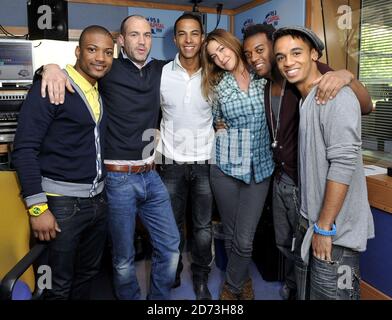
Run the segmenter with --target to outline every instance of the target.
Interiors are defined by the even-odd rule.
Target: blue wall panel
[[[392,297],[392,256],[391,252],[392,244],[392,215],[383,211],[373,208],[372,209],[375,226],[375,238],[368,241],[367,249],[361,256],[360,266],[362,279],[384,293]]]
[[[27,27],[27,0],[1,0],[0,13],[0,24],[3,26],[23,26]]]
[[[82,29],[88,25],[97,24],[101,25],[113,31],[118,30],[122,19],[126,17],[128,12],[128,8],[122,6],[100,5],[86,4],[72,3],[68,3],[68,13],[69,29]],[[27,0],[1,0],[0,20],[0,24],[4,26],[22,26],[27,27]]]
[[[119,31],[121,21],[129,14],[140,14],[156,21],[159,19],[158,27],[153,29],[155,32],[150,57],[161,59],[173,59],[177,51],[173,41],[173,27],[175,20],[184,12],[180,11],[153,9],[105,5],[68,3],[68,20],[70,29],[82,29],[89,25],[96,24],[102,25],[112,31]],[[27,27],[27,0],[1,0],[0,20],[0,24],[4,26],[22,26]],[[207,33],[216,28],[217,18],[217,14],[207,14]],[[229,17],[223,14],[218,27],[229,30]]]
[[[177,18],[183,14],[183,11],[141,8],[132,7],[128,7],[128,15],[138,14],[147,18],[153,26],[153,42],[150,57],[157,59],[172,60],[177,52],[173,39],[174,35],[173,30],[174,24]],[[212,14],[207,14],[207,32],[209,32],[215,28],[217,22],[216,15]],[[223,28],[228,30],[229,22],[228,16],[222,15],[219,25],[219,28]]]
[[[215,29],[217,22],[217,15],[215,14],[207,14],[207,33],[213,31],[211,30]],[[221,15],[221,18],[217,27],[222,29],[229,30],[229,23],[230,19],[229,16],[225,15]]]
[[[263,23],[265,21],[270,24],[272,24],[277,28],[289,25],[305,25],[305,0],[273,0],[273,1],[266,3],[239,14],[235,16],[235,28],[234,33],[239,39],[243,38],[242,30],[249,24]]]
[[[119,6],[101,5],[97,5],[73,3],[68,3],[68,11],[69,29],[82,29],[90,25],[95,24],[101,25],[105,27],[111,31],[119,31],[121,22],[127,15],[128,12],[127,7]]]

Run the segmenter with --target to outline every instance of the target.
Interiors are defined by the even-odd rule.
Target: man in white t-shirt
[[[189,198],[192,218],[192,234],[191,245],[193,285],[197,300],[210,300],[211,296],[207,284],[213,258],[211,245],[212,239],[211,219],[213,203],[213,197],[209,181],[210,166],[208,162],[210,158],[214,139],[214,131],[212,125],[212,115],[211,108],[201,94],[201,72],[199,52],[204,36],[202,25],[198,16],[186,12],[176,20],[174,27],[174,41],[179,50],[174,60],[163,67],[160,90],[161,96],[162,119],[160,128],[161,138],[157,149],[163,156],[161,170],[161,176],[170,194],[173,211],[181,235],[180,254],[184,246],[184,223],[186,215],[187,202]],[[177,270],[175,288],[180,285],[180,276],[183,266],[180,258]]]

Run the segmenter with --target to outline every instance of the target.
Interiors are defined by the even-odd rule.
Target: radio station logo
[[[243,24],[243,26],[241,30],[241,31],[243,34],[245,30],[250,26],[255,24],[252,18],[248,18],[250,19],[246,19]]]
[[[159,18],[153,17],[147,17],[146,19],[150,24],[152,31],[152,33],[153,35],[162,34],[163,31],[165,27],[163,23],[161,23]]]
[[[274,26],[275,27],[277,26],[280,20],[279,14],[278,16],[276,9],[271,11],[266,14],[268,15],[266,15],[263,23],[265,24],[269,24]]]

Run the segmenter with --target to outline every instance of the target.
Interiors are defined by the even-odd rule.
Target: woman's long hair
[[[201,50],[202,81],[202,93],[208,100],[212,101],[213,88],[218,84],[222,77],[225,70],[218,67],[210,57],[207,51],[207,47],[210,41],[214,40],[216,41],[225,47],[231,49],[235,53],[237,60],[234,70],[238,68],[241,62],[246,67],[245,59],[240,41],[233,35],[229,32],[223,29],[216,29],[208,34],[202,45]]]

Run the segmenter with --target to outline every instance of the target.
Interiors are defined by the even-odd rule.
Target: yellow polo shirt
[[[96,121],[97,122],[100,116],[100,105],[98,89],[98,85],[97,81],[93,87],[80,73],[75,70],[73,66],[67,64],[66,69],[68,74],[75,83],[79,86],[82,91],[92,110]]]

